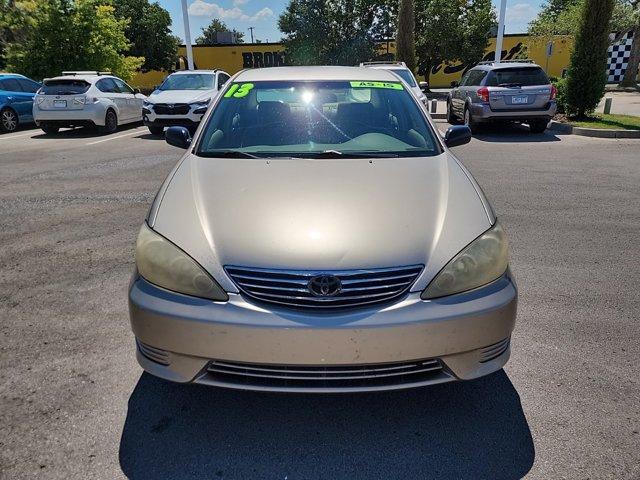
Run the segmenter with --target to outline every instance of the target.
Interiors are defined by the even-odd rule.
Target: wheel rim
[[[14,113],[8,110],[2,113],[2,124],[5,129],[9,131],[14,131],[17,126],[17,119]]]

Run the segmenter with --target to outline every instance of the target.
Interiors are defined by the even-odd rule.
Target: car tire
[[[114,133],[118,127],[118,123],[117,116],[114,110],[108,109],[105,115],[105,125],[99,128],[101,132],[107,134]]]
[[[530,132],[535,134],[539,134],[544,133],[547,127],[548,123],[548,121],[544,120],[535,120],[537,121],[533,121],[529,122]]]
[[[60,127],[43,124],[40,127],[45,134],[54,134],[58,133]]]
[[[151,134],[156,136],[160,136],[163,135],[164,129],[164,127],[154,126],[148,126],[148,128]]]
[[[470,128],[472,134],[474,134],[478,132],[478,126],[477,122],[475,122],[471,113],[471,112],[467,105],[464,110],[464,124]]]
[[[4,108],[0,113],[0,131],[7,133],[16,131],[19,125],[19,120],[18,116],[15,111],[10,108]]]
[[[451,102],[447,102],[446,118],[447,122],[453,125],[454,125],[458,123],[458,119],[453,112],[453,110]]]

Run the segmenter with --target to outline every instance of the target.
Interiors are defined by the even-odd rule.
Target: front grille
[[[254,299],[265,302],[300,308],[345,308],[386,302],[399,297],[409,289],[423,269],[423,265],[415,265],[393,268],[362,270],[334,271],[305,271],[273,270],[243,267],[227,266],[226,271],[238,287],[241,292]],[[315,277],[326,275],[338,278],[341,284],[340,291],[332,296],[316,296],[309,288],[310,281]]]
[[[190,107],[188,104],[155,104],[153,108],[156,114],[165,115],[184,115],[189,113]]]
[[[510,337],[505,339],[492,345],[486,347],[482,349],[480,363],[485,363],[495,359],[502,355],[510,346]]]
[[[412,386],[418,384],[436,383],[452,380],[452,376],[446,372],[438,359],[427,359],[413,361],[392,363],[331,366],[283,365],[245,363],[215,360],[208,365],[206,375],[197,379],[201,383],[240,388],[299,390],[311,391],[318,390],[363,389],[381,387],[393,387]]]

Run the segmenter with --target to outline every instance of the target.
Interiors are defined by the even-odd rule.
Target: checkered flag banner
[[[608,49],[608,83],[619,83],[623,79],[631,53],[632,42],[633,38],[633,31],[629,31],[618,40],[610,45]],[[612,34],[609,38],[612,42],[616,36]]]

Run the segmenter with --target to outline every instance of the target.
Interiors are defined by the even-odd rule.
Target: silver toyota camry
[[[243,71],[232,78],[211,104],[193,139],[185,128],[173,127],[166,132],[167,143],[188,149],[159,190],[136,242],[136,270],[129,289],[130,318],[137,345],[137,360],[146,371],[169,380],[251,390],[322,392],[398,389],[480,377],[502,368],[510,354],[510,338],[516,317],[517,289],[509,268],[506,236],[476,181],[447,148],[469,142],[469,127],[455,126],[441,136],[421,104],[398,77],[385,70],[350,67],[285,67]]]

